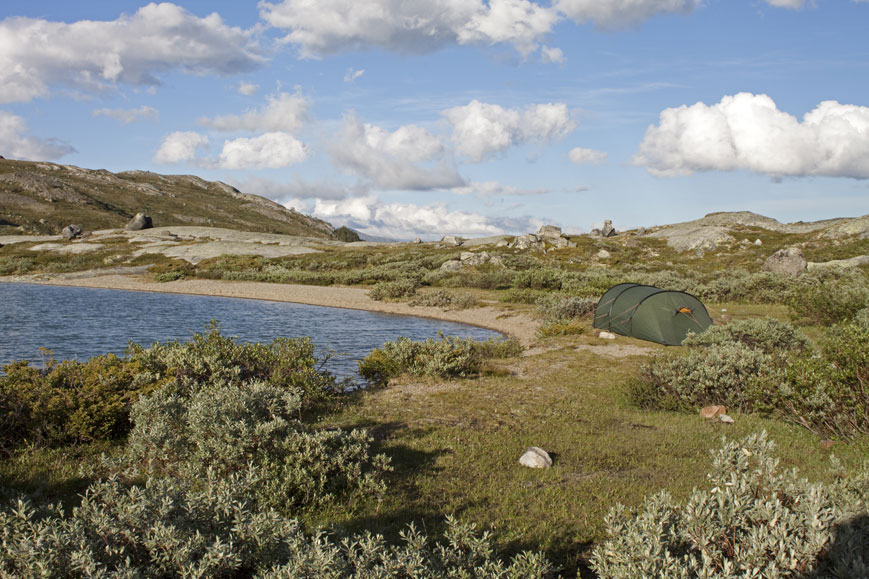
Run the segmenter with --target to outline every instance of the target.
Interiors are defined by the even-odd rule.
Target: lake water
[[[416,340],[436,337],[439,331],[449,335],[483,340],[500,334],[490,330],[451,322],[354,310],[258,300],[10,283],[0,283],[0,366],[23,358],[39,365],[44,358],[40,347],[52,350],[55,360],[76,359],[82,361],[93,356],[112,352],[120,356],[131,341],[145,346],[176,339],[184,341],[205,330],[211,320],[218,320],[222,335],[236,337],[243,342],[269,342],[278,337],[312,337],[320,356],[327,351],[336,352],[325,367],[338,376],[354,376],[357,369],[356,361],[362,359],[372,350],[401,336]]]

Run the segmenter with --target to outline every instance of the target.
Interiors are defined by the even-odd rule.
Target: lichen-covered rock
[[[448,245],[457,246],[461,246],[463,242],[459,237],[451,235],[442,237],[441,243]]]
[[[770,272],[795,276],[807,270],[807,263],[800,248],[794,247],[785,249],[779,250],[770,256],[763,264],[763,270]]]

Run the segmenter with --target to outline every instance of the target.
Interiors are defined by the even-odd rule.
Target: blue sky
[[[0,155],[118,171],[140,169],[219,180],[375,237],[437,239],[446,234],[477,236],[534,231],[542,224],[555,224],[570,232],[586,232],[609,218],[618,229],[691,220],[713,211],[751,210],[787,222],[869,214],[869,0],[553,0],[278,0],[254,2],[192,0],[160,4],[119,0],[0,3]]]

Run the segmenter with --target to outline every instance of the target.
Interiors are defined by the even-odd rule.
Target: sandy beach
[[[102,275],[95,272],[86,275],[80,273],[65,275],[31,275],[0,277],[0,282],[34,283],[41,284],[125,290],[257,299],[380,312],[445,320],[492,329],[517,339],[526,347],[532,344],[539,322],[528,315],[507,312],[490,306],[483,306],[464,310],[446,311],[432,307],[411,306],[405,303],[384,302],[371,299],[366,289],[347,287],[295,285],[273,283],[193,279],[168,282],[154,282],[150,276],[114,274]]]

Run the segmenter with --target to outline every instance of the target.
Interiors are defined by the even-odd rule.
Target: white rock
[[[597,253],[597,257],[600,259],[607,259],[611,257],[611,254],[606,250],[602,249]]]
[[[754,242],[754,245],[759,246],[763,245],[762,241],[760,239],[756,239]]]
[[[613,340],[617,337],[613,333],[606,331],[601,331],[598,336],[599,338],[604,339]]]
[[[529,447],[524,454],[520,457],[519,462],[522,465],[531,468],[548,468],[552,466],[553,462],[548,453],[544,450],[538,447]]]
[[[719,414],[718,417],[719,421],[729,424],[733,424],[735,422],[733,418],[726,414]]]

